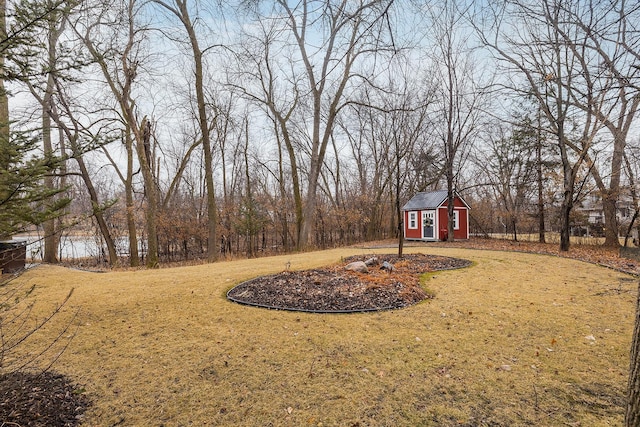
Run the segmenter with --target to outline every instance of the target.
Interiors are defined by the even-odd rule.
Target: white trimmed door
[[[433,239],[435,236],[435,210],[430,210],[428,211],[422,211],[422,234],[424,239]]]

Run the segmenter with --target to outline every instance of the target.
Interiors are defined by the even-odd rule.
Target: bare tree
[[[63,307],[67,304],[73,293],[73,287],[64,299],[45,316],[39,318],[33,314],[33,308],[36,302],[32,294],[36,285],[27,285],[15,279],[20,275],[18,273],[0,280],[0,328],[2,340],[0,342],[0,373],[16,372],[32,366],[46,355],[51,356],[51,349],[55,347],[58,354],[49,361],[49,365],[44,368],[45,372],[54,363],[68,345],[70,340],[75,334],[69,334],[69,330],[73,325],[77,312],[65,320],[61,315]],[[30,353],[27,357],[16,357],[16,354],[24,343],[47,326],[58,329],[58,335],[38,351]],[[56,321],[62,317],[63,325]]]
[[[545,213],[544,192],[543,169],[543,145],[541,116],[539,108],[536,112],[535,129],[535,137],[536,167],[537,199],[538,232],[539,236],[538,240],[541,244],[546,242],[545,231]]]
[[[633,147],[631,148],[628,146],[624,154],[624,171],[625,171],[633,206],[633,213],[626,230],[624,238],[624,246],[628,246],[628,241],[632,234],[632,230],[636,227],[636,222],[640,213],[640,198],[637,192],[638,186],[637,180],[638,172],[638,168],[637,159],[639,158],[637,152],[637,147]],[[636,233],[636,239],[638,237]]]
[[[630,362],[629,377],[627,391],[627,405],[625,413],[625,427],[637,427],[640,423],[640,286],[638,292],[638,298],[635,313],[635,322],[630,355]],[[640,41],[637,37],[639,33],[638,30],[638,19],[629,19],[627,22],[628,30],[623,33],[621,42],[624,46],[626,50],[636,61],[640,61]],[[633,88],[640,91],[640,84],[635,83]],[[630,184],[633,185],[635,181],[630,173]],[[628,37],[626,34],[634,34],[636,38]],[[636,70],[640,70],[637,64],[633,64]],[[637,208],[634,215],[637,215]]]
[[[264,108],[269,119],[273,124],[280,162],[280,183],[284,186],[283,150],[289,162],[289,173],[293,188],[294,209],[296,226],[296,248],[300,249],[300,237],[303,220],[303,201],[298,164],[299,148],[294,140],[295,126],[292,122],[292,117],[299,105],[300,91],[296,86],[293,90],[287,90],[278,78],[278,71],[282,66],[272,54],[272,45],[280,38],[283,31],[277,21],[259,20],[258,24],[259,34],[252,37],[248,46],[238,55],[242,66],[241,76],[246,80],[246,84],[239,85],[231,81],[230,85],[248,99],[259,104]],[[252,82],[257,82],[256,88],[252,90]]]
[[[137,229],[135,217],[134,182],[134,157],[135,151],[130,128],[125,121],[123,124],[124,128],[121,135],[122,143],[125,149],[126,163],[126,168],[124,172],[120,169],[119,162],[111,154],[105,145],[101,146],[102,151],[109,162],[112,166],[116,174],[124,186],[125,198],[125,215],[128,235],[129,257],[129,266],[136,267],[140,265],[140,256],[138,248],[138,242]]]
[[[494,131],[488,135],[488,140],[485,146],[480,147],[478,157],[478,167],[483,173],[484,180],[488,183],[504,213],[507,230],[511,232],[514,240],[518,240],[518,225],[536,189],[537,161],[536,163],[537,141],[528,122],[524,122],[515,128],[505,129],[505,126],[495,125]]]
[[[627,392],[627,405],[625,413],[625,427],[636,427],[640,425],[640,289],[639,291],[636,306],[635,323],[630,354],[630,368]]]
[[[616,212],[616,203],[619,197],[622,159],[628,133],[640,103],[634,83],[640,77],[626,43],[637,44],[637,32],[627,31],[638,11],[638,5],[627,5],[625,1],[561,2],[545,2],[538,6],[525,0],[502,2],[502,10],[498,15],[506,13],[520,24],[504,32],[502,39],[484,40],[524,75],[540,104],[548,103],[540,109],[552,123],[552,131],[561,139],[559,133],[567,133],[570,127],[583,123],[582,136],[567,138],[559,146],[566,174],[565,187],[571,183],[571,169],[578,170],[582,161],[586,163],[603,199],[606,245],[618,246],[618,226]],[[612,141],[599,150],[597,137],[599,130],[608,130]],[[570,154],[564,155],[562,146],[573,151],[576,157],[575,168],[568,167],[567,162],[572,163]],[[568,247],[568,223],[562,228],[566,230],[562,245]],[[565,188],[565,214],[569,205],[567,188]],[[527,39],[532,46],[525,45]],[[608,162],[601,157],[609,158]]]
[[[78,52],[73,50],[64,56],[58,54],[57,43],[64,29],[64,21],[70,18],[71,11],[77,5],[73,2],[64,2],[53,8],[49,5],[36,4],[31,5],[34,9],[22,9],[17,18],[21,18],[23,22],[29,22],[33,16],[40,16],[36,23],[30,24],[30,30],[39,29],[41,42],[32,41],[30,47],[14,54],[14,65],[23,77],[20,80],[42,107],[42,115],[44,150],[49,156],[53,155],[51,132],[53,119],[61,134],[60,143],[63,156],[67,156],[64,138],[68,141],[70,156],[75,160],[92,202],[92,214],[96,220],[106,244],[110,263],[115,265],[118,261],[114,242],[104,216],[104,210],[111,204],[101,202],[83,157],[86,152],[92,150],[99,144],[87,131],[85,127],[73,112],[64,88],[64,83],[68,82],[70,70],[79,68],[81,63],[72,56]],[[46,260],[55,261],[57,244],[54,234],[53,222],[47,222]],[[46,185],[53,190],[53,175],[44,180]],[[41,52],[46,59],[44,63],[34,56],[34,52]],[[63,163],[60,176],[64,176],[65,171]],[[39,80],[39,76],[45,76],[44,83]],[[92,142],[83,144],[82,139],[87,139]]]
[[[576,66],[576,76],[572,78],[571,102],[574,106],[593,115],[611,135],[612,142],[608,142],[603,150],[610,152],[609,162],[599,162],[589,153],[586,160],[602,198],[605,221],[605,245],[619,247],[619,235],[616,204],[620,195],[620,191],[623,156],[628,134],[640,106],[640,71],[636,66],[636,58],[628,50],[629,44],[637,46],[639,38],[637,31],[630,31],[630,26],[640,15],[640,4],[621,1],[608,1],[600,0],[583,4],[579,2],[565,2],[561,4],[564,22],[555,26],[556,31],[562,36],[561,42],[568,46]]]
[[[393,193],[392,197],[396,215],[398,239],[398,256],[403,257],[404,221],[401,209],[401,201],[406,195],[407,182],[410,177],[409,164],[408,160],[414,154],[416,146],[421,145],[423,152],[428,151],[426,138],[428,121],[428,109],[431,101],[428,89],[426,94],[420,96],[415,102],[405,89],[401,103],[392,114],[390,134],[392,145],[392,160],[389,164],[390,168],[389,173],[393,178]],[[412,104],[417,101],[417,106]]]
[[[535,99],[549,127],[547,133],[553,137],[560,156],[563,173],[563,193],[561,207],[561,231],[560,250],[569,251],[570,215],[574,202],[574,192],[578,175],[602,126],[592,110],[579,110],[574,104],[576,92],[585,87],[579,85],[579,64],[564,37],[565,25],[568,21],[565,10],[553,0],[546,0],[534,5],[518,1],[502,3],[497,9],[491,9],[490,21],[495,25],[477,29],[483,43],[497,55],[504,78],[500,84],[511,92]],[[588,96],[594,96],[593,92],[589,92]],[[492,28],[491,34],[486,28]]]
[[[0,167],[4,170],[8,170],[8,156],[6,155],[7,145],[10,139],[9,114],[9,101],[5,85],[5,76],[0,74]],[[0,0],[0,38],[3,42],[0,46],[0,70],[5,70],[5,58],[8,52],[7,40],[8,36],[7,32],[6,9],[6,0]],[[9,236],[0,236],[0,239],[4,239]]]
[[[345,197],[345,201],[354,200],[356,204],[341,206],[344,210],[354,208],[360,210],[366,219],[363,223],[363,236],[369,240],[379,238],[383,228],[383,224],[385,208],[390,209],[385,198],[389,195],[392,177],[387,173],[392,166],[392,139],[390,125],[391,115],[377,95],[367,88],[363,88],[362,93],[345,113],[338,123],[349,143],[350,154],[353,159],[353,166],[343,161],[348,170],[343,173],[348,176],[352,174],[351,184],[348,190],[352,197]],[[345,232],[343,224],[338,224],[342,236]]]
[[[448,211],[447,240],[454,241],[454,200],[458,187],[459,172],[461,171],[480,128],[480,115],[485,97],[477,68],[479,64],[474,61],[473,52],[470,45],[469,34],[464,17],[466,12],[464,3],[454,0],[447,0],[441,3],[431,5],[428,11],[434,43],[433,51],[430,58],[434,63],[432,79],[440,83],[436,90],[436,115],[442,119],[434,128],[434,136],[441,142],[444,165],[443,171],[448,195]]]
[[[204,52],[200,45],[194,24],[190,16],[189,11],[192,6],[188,4],[188,0],[175,0],[171,3],[160,0],[152,0],[157,4],[176,16],[181,22],[187,34],[193,57],[195,80],[195,91],[198,115],[198,119],[201,136],[201,142],[203,147],[205,164],[205,179],[207,194],[208,238],[208,260],[211,262],[216,260],[218,256],[217,237],[217,209],[213,176],[213,166],[210,130],[210,120],[205,97],[204,64],[203,56]]]
[[[362,98],[352,105],[355,116],[348,116],[343,120],[351,125],[343,125],[351,143],[351,150],[358,173],[358,185],[357,189],[369,204],[366,217],[369,221],[366,236],[369,239],[382,237],[381,232],[389,228],[398,240],[398,254],[402,257],[404,236],[403,232],[402,201],[410,197],[417,184],[413,161],[422,154],[431,153],[437,150],[433,141],[429,139],[428,129],[432,122],[429,117],[429,113],[434,103],[434,84],[424,82],[422,73],[402,63],[390,68],[389,74],[394,76],[383,91],[372,91],[365,88]],[[442,169],[441,164],[420,172],[431,175],[432,179],[431,184],[441,177]]]
[[[142,44],[145,29],[136,25],[136,11],[140,5],[134,0],[129,0],[120,11],[121,21],[111,22],[110,13],[113,5],[103,4],[102,9],[87,15],[87,22],[80,20],[72,23],[72,28],[97,65],[104,79],[119,108],[119,112],[125,124],[125,128],[131,132],[145,187],[146,205],[145,213],[148,251],[146,261],[147,267],[156,267],[158,263],[158,246],[157,223],[159,200],[159,190],[153,167],[149,149],[151,134],[151,123],[147,116],[139,118],[136,101],[134,98],[133,89],[143,56]],[[121,40],[106,41],[98,39],[103,26],[120,25],[123,29],[122,47],[116,44]]]
[[[302,208],[297,248],[305,248],[312,244],[311,240],[320,178],[327,151],[339,114],[348,101],[350,85],[365,84],[367,77],[374,74],[372,69],[357,69],[358,64],[373,58],[392,46],[383,36],[387,29],[386,20],[393,1],[323,1],[305,0],[293,5],[285,1],[275,1],[270,19],[274,24],[273,30],[265,31],[266,35],[279,35],[264,41],[262,58],[269,57],[268,51],[278,50],[288,55],[289,65],[283,64],[278,69],[271,60],[271,73],[287,83],[290,102],[284,106],[274,106],[272,99],[264,95],[271,93],[270,80],[259,74],[244,73],[248,80],[252,82],[246,92],[251,91],[251,87],[262,87],[261,91],[250,92],[254,99],[268,106],[272,116],[278,121],[281,135],[285,140],[294,134],[305,144],[303,152],[307,157],[300,157],[300,151],[289,156],[290,160],[297,156],[297,166],[303,163],[308,166],[305,183],[306,193],[303,200],[297,201],[297,208]],[[295,180],[297,170],[293,169],[292,173]],[[291,123],[294,116],[299,122]],[[275,15],[283,18],[273,19]]]

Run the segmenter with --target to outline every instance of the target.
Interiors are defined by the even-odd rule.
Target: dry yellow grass
[[[359,426],[560,425],[604,426],[621,425],[637,282],[634,278],[602,267],[561,258],[529,254],[426,247],[411,250],[470,259],[475,265],[466,269],[435,273],[424,283],[437,297],[404,310],[364,314],[334,315],[270,311],[226,302],[225,291],[241,280],[283,270],[289,260],[293,269],[319,267],[360,252],[353,248],[151,271],[90,273],[49,266],[38,267],[18,279],[36,285],[37,309],[45,313],[72,288],[76,288],[66,312],[81,308],[76,336],[53,368],[80,383],[94,403],[85,420],[86,426],[268,426]],[[34,351],[51,339],[60,325],[52,324],[23,346],[22,351]]]

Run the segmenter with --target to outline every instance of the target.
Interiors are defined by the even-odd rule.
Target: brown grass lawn
[[[63,316],[21,347],[23,351],[36,351],[53,338],[73,310],[80,308],[75,336],[53,369],[74,379],[94,403],[85,418],[85,426],[485,426],[605,426],[622,424],[637,280],[628,275],[587,263],[545,255],[428,247],[406,249],[473,260],[472,268],[435,273],[424,282],[436,298],[398,311],[343,315],[282,312],[243,306],[228,302],[224,294],[233,284],[260,275],[282,271],[289,260],[293,269],[320,267],[363,251],[353,248],[151,271],[91,273],[44,265],[26,273],[19,280],[36,285],[37,312],[45,314],[72,289],[76,288]],[[54,355],[50,352],[41,363],[49,362]]]

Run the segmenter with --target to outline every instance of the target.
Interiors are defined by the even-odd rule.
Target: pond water
[[[107,258],[107,249],[102,240],[95,237],[79,236],[63,236],[60,241],[60,246],[58,250],[58,256],[60,261],[68,261],[83,258],[94,258],[99,260]],[[42,261],[44,250],[44,239],[40,236],[32,234],[14,236],[14,240],[27,241],[27,246],[26,253],[27,261],[34,262],[38,262]],[[116,251],[119,256],[128,256],[128,238],[120,238],[115,240]],[[138,249],[142,252],[142,247]]]

